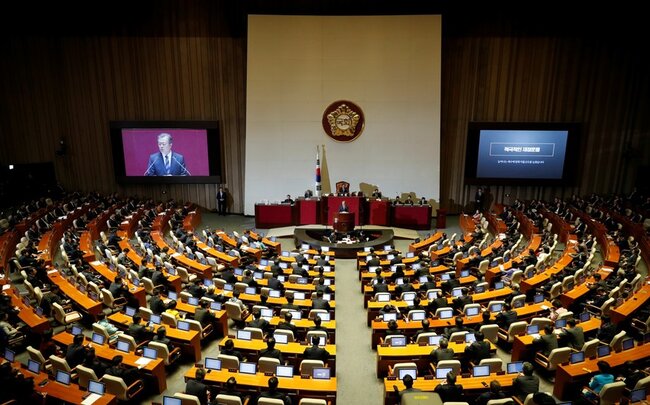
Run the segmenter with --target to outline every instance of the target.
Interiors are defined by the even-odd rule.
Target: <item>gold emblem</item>
[[[323,115],[323,127],[328,136],[338,141],[349,142],[357,138],[363,130],[365,122],[362,110],[355,104],[349,101],[341,100],[329,105]]]

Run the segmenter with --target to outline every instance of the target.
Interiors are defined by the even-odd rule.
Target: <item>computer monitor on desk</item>
[[[523,368],[523,362],[513,362],[507,364],[507,373],[510,374],[516,374],[522,372]]]
[[[446,379],[447,374],[453,370],[452,368],[437,368],[435,378],[438,379]]]
[[[400,368],[398,372],[398,378],[399,380],[403,380],[406,375],[410,375],[414,381],[415,380],[417,379],[417,369],[415,368]]]
[[[89,380],[88,385],[88,391],[95,394],[102,396],[105,392],[105,384],[101,382],[93,380]]]
[[[490,375],[490,366],[488,365],[477,365],[479,366],[474,366],[472,372],[473,377],[485,377]]]

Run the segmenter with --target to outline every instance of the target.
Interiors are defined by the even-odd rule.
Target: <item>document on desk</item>
[[[89,263],[93,266],[97,266],[102,264],[102,262],[97,260],[95,261],[93,261]]]
[[[87,397],[80,403],[83,405],[90,405],[94,403],[96,401],[101,398],[101,396],[97,394],[93,393],[94,394],[91,394]]]
[[[548,310],[549,308],[549,307],[545,305],[541,305],[540,309],[541,308],[543,310]]]
[[[146,366],[150,361],[151,363],[151,359],[143,357],[140,357],[139,359],[135,361],[136,364],[140,366]]]

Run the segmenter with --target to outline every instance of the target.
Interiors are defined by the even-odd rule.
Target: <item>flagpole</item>
[[[321,198],[321,181],[320,162],[319,151],[319,147],[317,144],[316,163],[315,184],[315,193],[314,193],[317,198]]]

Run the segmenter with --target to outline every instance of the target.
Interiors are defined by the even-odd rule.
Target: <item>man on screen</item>
[[[157,136],[157,141],[159,149],[158,153],[151,154],[149,160],[145,176],[188,176],[190,174],[186,167],[183,155],[172,151],[172,136],[167,133],[162,133]]]

